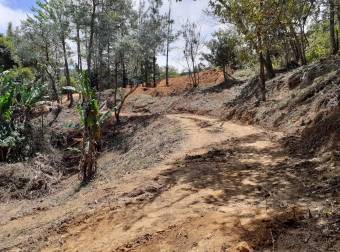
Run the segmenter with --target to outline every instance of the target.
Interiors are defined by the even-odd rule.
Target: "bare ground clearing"
[[[314,174],[308,174],[314,163],[290,157],[278,143],[277,139],[281,137],[280,133],[266,132],[258,128],[219,121],[210,117],[184,114],[173,114],[166,117],[172,121],[176,121],[185,134],[185,138],[179,147],[163,161],[147,169],[139,170],[121,177],[118,181],[103,180],[77,192],[59,205],[38,209],[30,214],[4,223],[1,228],[0,240],[1,250],[25,251],[207,251],[284,251],[339,251],[339,246],[335,223],[322,222],[322,212],[331,210],[331,205],[325,210],[324,200],[311,193]]]

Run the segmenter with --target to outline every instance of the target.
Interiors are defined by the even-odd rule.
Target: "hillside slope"
[[[340,58],[330,58],[314,64],[299,68],[291,72],[279,75],[275,78],[267,82],[267,102],[258,104],[256,97],[256,83],[250,80],[244,87],[240,95],[226,104],[226,107],[221,114],[222,118],[239,120],[251,124],[258,124],[271,129],[276,129],[285,131],[288,135],[286,139],[287,145],[292,151],[307,155],[312,155],[327,151],[331,151],[335,159],[339,159],[340,147],[339,143],[340,135]]]
[[[258,103],[256,78],[239,78],[239,72],[227,83],[221,83],[218,71],[208,73],[206,82],[193,90],[185,83],[181,84],[182,79],[172,80],[178,83],[171,87],[141,88],[129,99],[123,113],[121,126],[113,127],[112,122],[105,126],[103,148],[98,161],[99,173],[96,179],[87,186],[82,187],[77,179],[75,162],[72,173],[63,178],[53,190],[28,197],[20,191],[20,197],[3,197],[4,201],[0,203],[0,250],[9,251],[167,251],[233,251],[339,251],[340,212],[339,120],[340,80],[339,71],[340,59],[333,58],[281,74],[267,82],[268,100],[264,103]],[[79,141],[79,120],[74,109],[64,109],[53,127],[52,142],[61,153]],[[22,171],[26,164],[11,164],[7,170]],[[9,195],[14,186],[4,187],[2,195]],[[108,91],[100,94],[102,101],[107,98]],[[31,187],[19,189],[30,193]],[[71,129],[69,123],[76,124]]]
[[[210,72],[209,84],[203,83],[196,89],[190,89],[184,82],[179,89],[178,84],[172,87],[173,91],[170,95],[162,93],[164,86],[151,89],[141,90],[131,98],[127,108],[128,111],[139,112],[164,113],[175,112],[188,112],[198,114],[206,114],[213,115],[225,120],[233,120],[248,124],[256,124],[266,128],[283,131],[290,136],[295,136],[295,140],[291,137],[286,139],[296,144],[300,141],[298,148],[304,154],[309,154],[313,155],[328,149],[333,151],[336,157],[340,150],[338,145],[339,135],[340,73],[340,58],[333,57],[307,66],[301,67],[290,72],[278,74],[274,79],[267,81],[266,85],[267,93],[267,102],[258,103],[258,77],[249,77],[246,81],[243,75],[236,73],[235,79],[230,79],[227,83],[223,83],[218,72]],[[172,82],[177,83],[178,79]]]

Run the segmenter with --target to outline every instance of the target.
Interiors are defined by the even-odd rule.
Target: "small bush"
[[[23,150],[28,140],[26,136],[31,134],[29,134],[31,116],[30,112],[35,103],[38,102],[44,93],[45,86],[39,83],[31,83],[30,80],[33,79],[33,75],[29,68],[20,68],[12,70],[6,71],[0,74],[0,161],[8,161],[10,157],[15,158],[26,154]]]

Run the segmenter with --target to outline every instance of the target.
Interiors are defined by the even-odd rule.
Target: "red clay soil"
[[[156,88],[150,87],[140,87],[136,90],[135,95],[143,93],[154,96],[162,96],[177,95],[182,93],[188,90],[192,87],[189,76],[178,76],[180,77],[169,78],[169,86],[166,86],[166,82],[167,81],[163,80],[158,83]],[[215,69],[203,71],[199,73],[200,82],[200,86],[208,86],[219,83],[223,82],[223,73],[220,71]]]

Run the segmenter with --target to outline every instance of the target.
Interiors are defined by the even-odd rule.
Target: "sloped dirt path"
[[[117,202],[113,202],[110,208],[99,209],[89,216],[80,216],[64,227],[61,233],[50,237],[50,243],[43,251],[192,251],[220,251],[238,243],[243,229],[242,225],[257,217],[261,218],[267,214],[264,201],[258,202],[258,195],[252,196],[239,194],[234,196],[233,191],[242,191],[246,187],[257,183],[251,179],[261,173],[256,169],[249,168],[249,175],[241,179],[238,175],[237,167],[229,160],[231,153],[216,149],[220,144],[237,139],[244,139],[254,137],[254,141],[245,142],[240,144],[260,150],[275,147],[273,143],[267,138],[262,130],[249,126],[243,126],[227,122],[222,122],[208,117],[194,115],[176,114],[167,116],[177,121],[186,134],[186,140],[182,143],[181,147],[164,162],[151,169],[146,170],[125,178],[119,186]],[[259,155],[246,160],[244,164],[254,162],[272,163],[277,161],[263,155]],[[230,188],[230,201],[223,202],[223,198],[227,198]],[[242,166],[244,162],[240,159],[237,166]],[[231,175],[228,179],[226,174]]]
[[[30,250],[55,251],[184,251],[251,251],[251,247],[272,245],[273,233],[263,226],[263,220],[274,214],[280,216],[275,209],[280,208],[288,209],[290,196],[298,194],[296,185],[300,182],[291,174],[287,174],[278,169],[288,160],[276,142],[271,140],[271,136],[262,130],[251,126],[243,126],[229,122],[223,122],[209,117],[185,114],[167,115],[171,120],[176,120],[185,133],[186,138],[178,149],[164,161],[152,168],[141,170],[126,176],[112,185],[106,183],[72,198],[64,205],[39,212],[34,215],[16,220],[2,227],[2,231],[6,235],[17,229],[22,232],[33,232],[38,229],[41,222],[57,222],[37,240],[32,240]],[[68,216],[61,223],[55,220]],[[291,216],[283,216],[285,220]],[[294,218],[297,213],[293,210]]]

